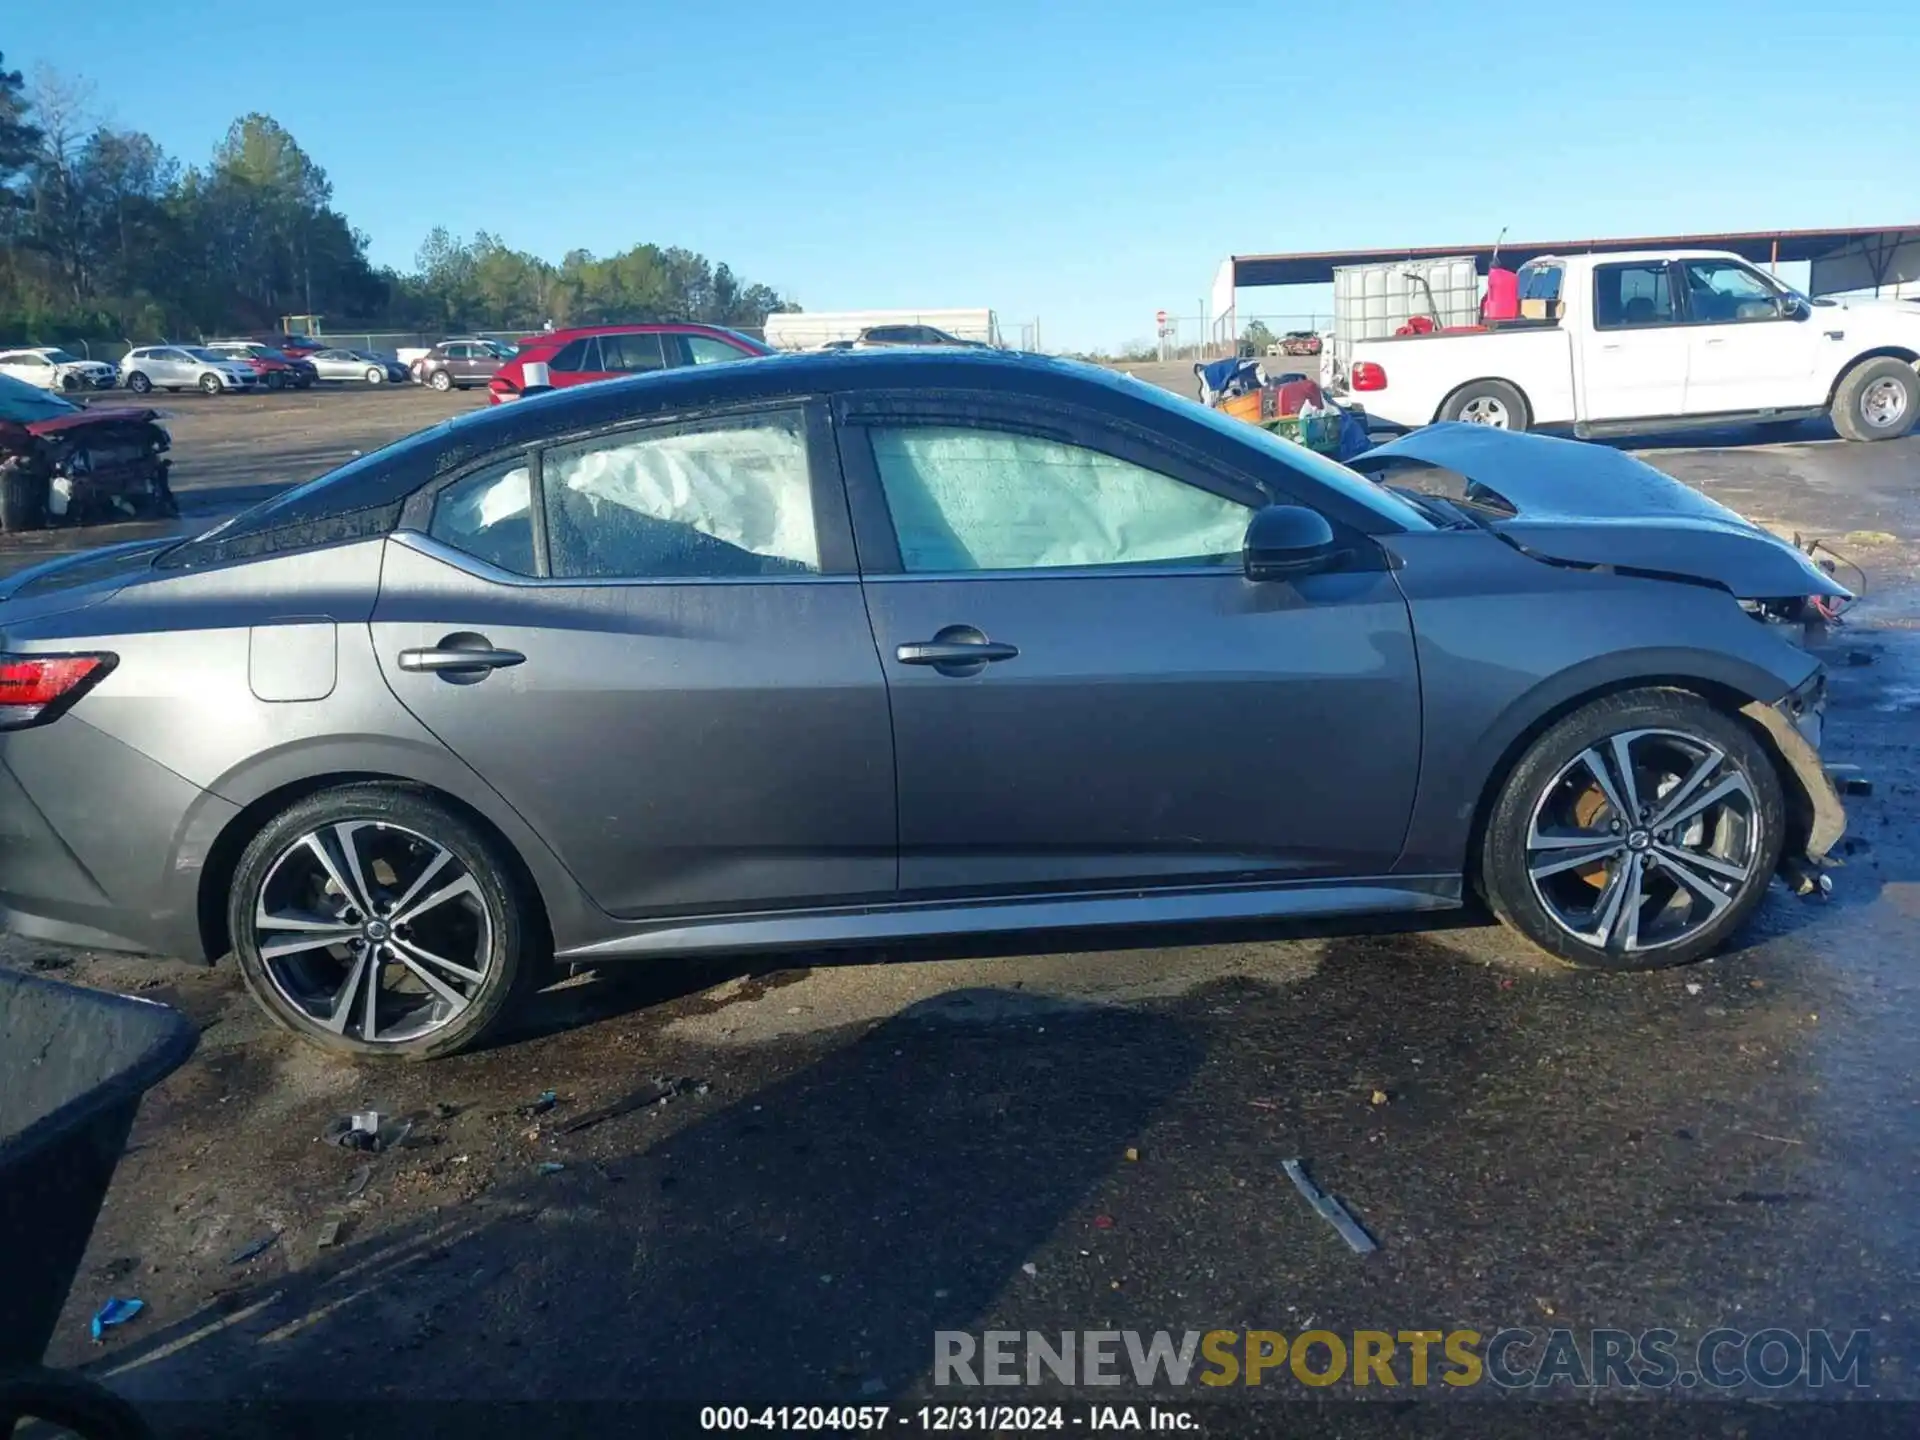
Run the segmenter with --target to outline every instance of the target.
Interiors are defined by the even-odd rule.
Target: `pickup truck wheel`
[[[1880,357],[1864,362],[1847,373],[1836,390],[1830,416],[1837,431],[1845,440],[1863,442],[1897,438],[1911,432],[1920,416],[1920,373],[1910,364],[1893,357]]]
[[[1530,427],[1531,416],[1525,399],[1515,387],[1502,381],[1484,380],[1470,383],[1454,393],[1442,406],[1441,420],[1480,424],[1517,431],[1525,431]]]
[[[1527,750],[1503,784],[1487,821],[1480,860],[1482,892],[1497,915],[1543,950],[1576,966],[1612,969],[1652,969],[1689,962],[1708,954],[1737,929],[1761,902],[1785,847],[1786,813],[1781,781],[1769,754],[1743,724],[1695,695],[1671,689],[1643,689],[1600,698],[1553,725]]]

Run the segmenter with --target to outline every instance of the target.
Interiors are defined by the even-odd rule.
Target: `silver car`
[[[404,382],[410,378],[408,370],[396,360],[384,358],[365,351],[345,348],[328,348],[309,353],[306,357],[315,367],[318,379],[328,381],[362,381],[374,385],[391,382]]]
[[[1698,959],[1736,932],[1782,869],[1804,884],[1845,825],[1818,753],[1825,674],[1782,617],[1842,588],[1792,546],[1620,451],[1466,425],[1434,426],[1360,458],[1369,475],[1149,386],[1090,367],[990,351],[901,349],[677,369],[565,390],[437,425],[185,540],[144,541],[55,561],[0,582],[0,909],[9,928],[49,941],[236,959],[249,988],[278,1024],[338,1053],[422,1057],[463,1048],[562,965],[1111,925],[1447,911],[1477,895],[1531,941],[1571,964],[1630,970]]]
[[[132,349],[120,363],[120,382],[131,392],[144,394],[156,389],[175,391],[196,388],[210,395],[230,391],[250,391],[257,388],[257,379],[251,368],[205,348],[181,346],[151,346]]]

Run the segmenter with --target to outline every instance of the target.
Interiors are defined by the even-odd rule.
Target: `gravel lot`
[[[934,1330],[1668,1329],[1693,1339],[1716,1325],[1871,1332],[1867,1395],[1917,1401],[1920,1138],[1920,836],[1914,823],[1920,694],[1920,440],[1853,448],[1808,433],[1807,444],[1657,447],[1651,460],[1768,524],[1823,535],[1869,574],[1868,596],[1835,633],[1809,637],[1835,665],[1829,758],[1863,765],[1876,791],[1850,803],[1852,852],[1824,905],[1773,893],[1739,949],[1689,970],[1615,978],[1566,972],[1476,920],[1381,936],[1259,928],[1054,942],[1042,955],[984,946],[732,965],[659,963],[579,977],[546,994],[492,1050],[425,1067],[359,1069],[321,1057],[266,1025],[229,967],[73,954],[8,940],[0,961],[180,1005],[205,1030],[196,1059],[149,1097],[50,1360],[83,1367],[144,1404],[166,1434],[292,1433],[280,1402],[470,1399],[920,1403],[957,1398],[930,1385]],[[484,399],[397,387],[279,397],[168,397],[185,528]],[[1157,1396],[1213,1433],[1401,1433],[1432,1415],[1286,1400],[1369,1398],[1348,1386],[1312,1393],[1276,1371],[1265,1391]],[[1766,1433],[1787,1421],[1842,1434],[1827,1413],[1695,1401],[1632,1411],[1635,1434]],[[1352,1256],[1280,1174],[1299,1155],[1382,1243],[1377,1255]],[[329,1120],[366,1106],[415,1120],[406,1146],[367,1157],[322,1142]],[[116,525],[0,544],[0,567],[145,531]],[[146,1313],[94,1346],[85,1321],[108,1295],[139,1295]],[[1505,1405],[1448,1434],[1543,1434],[1537,1412]],[[354,1434],[419,1434],[439,1412],[359,1411]],[[1912,1433],[1910,1408],[1849,1411],[1844,1433]],[[1622,1412],[1566,1404],[1553,1425],[1612,1434]],[[573,1131],[569,1123],[624,1099],[629,1111]],[[1145,1400],[1053,1388],[1053,1402]]]

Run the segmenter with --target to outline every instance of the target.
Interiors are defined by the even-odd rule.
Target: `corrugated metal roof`
[[[1859,253],[1871,264],[1875,254],[1891,255],[1901,244],[1920,240],[1920,222],[1911,225],[1820,230],[1785,230],[1531,242],[1503,241],[1499,248],[1503,260],[1516,265],[1537,255],[1607,253],[1633,250],[1691,248],[1731,251],[1757,264],[1821,260],[1845,253]],[[1236,288],[1332,282],[1335,267],[1471,255],[1484,273],[1494,252],[1491,244],[1457,245],[1231,256]]]

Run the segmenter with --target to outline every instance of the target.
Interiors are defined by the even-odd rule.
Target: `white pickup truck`
[[[1673,250],[1538,258],[1522,266],[1518,279],[1523,318],[1474,329],[1351,341],[1330,380],[1381,420],[1411,428],[1439,420],[1469,421],[1513,429],[1568,428],[1583,436],[1742,422],[1792,422],[1828,414],[1842,437],[1863,442],[1905,435],[1920,416],[1920,306],[1900,301],[1807,299],[1732,253]]]

